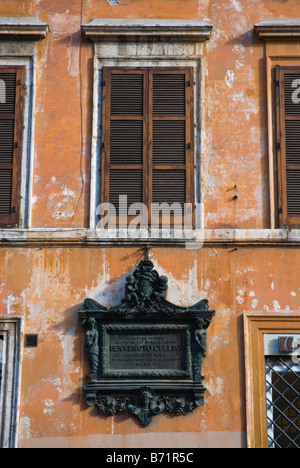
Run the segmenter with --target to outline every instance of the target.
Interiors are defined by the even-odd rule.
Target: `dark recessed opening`
[[[25,337],[25,347],[27,347],[34,348],[38,346],[38,335],[34,334],[26,334]]]

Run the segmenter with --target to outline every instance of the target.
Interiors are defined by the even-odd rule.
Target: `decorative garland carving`
[[[203,397],[194,398],[190,396],[190,398],[178,395],[173,397],[161,395],[156,397],[154,390],[150,387],[143,387],[138,389],[135,396],[119,397],[98,397],[88,398],[87,401],[88,406],[96,406],[98,409],[100,414],[110,416],[121,414],[127,411],[139,418],[139,419],[144,426],[148,426],[156,415],[166,412],[173,414],[177,416],[186,415],[193,412],[196,408],[204,405],[204,394],[205,390],[203,387]]]

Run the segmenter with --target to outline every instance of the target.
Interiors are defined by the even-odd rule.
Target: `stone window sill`
[[[168,246],[183,247],[194,249],[208,246],[223,247],[245,247],[250,246],[273,247],[299,247],[300,243],[300,230],[287,230],[283,229],[277,230],[259,229],[255,230],[231,229],[202,230],[188,231],[185,234],[180,231],[171,231],[171,235],[164,231],[160,230],[154,233],[147,230],[140,230],[138,239],[131,237],[129,233],[123,230],[100,231],[89,229],[83,229],[56,228],[52,229],[4,229],[0,230],[0,245],[9,247],[20,246],[28,247],[35,246],[75,246],[79,247],[84,246],[138,246],[144,246],[148,244],[152,247]]]

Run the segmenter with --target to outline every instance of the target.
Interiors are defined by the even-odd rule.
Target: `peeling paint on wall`
[[[107,306],[118,304],[124,296],[126,278],[136,267],[143,254],[140,249],[120,245],[104,249],[97,245],[83,248],[68,244],[59,248],[47,242],[39,247],[3,247],[0,251],[0,314],[23,316],[25,333],[39,334],[39,348],[23,350],[19,430],[19,446],[91,446],[124,447],[163,444],[167,447],[222,445],[245,445],[246,419],[245,408],[242,316],[247,313],[299,312],[299,275],[295,266],[300,264],[299,248],[271,247],[226,249],[226,235],[222,247],[209,246],[195,251],[163,246],[150,251],[158,273],[169,277],[169,300],[183,306],[189,306],[204,298],[209,299],[211,308],[216,310],[216,316],[209,330],[207,358],[204,371],[208,393],[207,404],[192,415],[172,419],[172,433],[170,433],[170,419],[158,416],[152,433],[123,417],[103,418],[86,407],[82,392],[89,366],[84,353],[85,337],[77,316],[85,298],[90,297]],[[94,103],[94,46],[91,41],[81,41],[80,27],[95,18],[110,18],[124,14],[124,21],[134,18],[202,19],[214,25],[211,40],[206,43],[182,47],[178,40],[167,46],[155,42],[152,49],[142,42],[101,44],[101,53],[114,60],[113,50],[121,49],[129,66],[129,55],[137,62],[143,54],[148,65],[153,63],[153,53],[166,59],[177,54],[180,65],[190,56],[199,59],[201,82],[201,117],[198,129],[202,139],[200,163],[206,228],[215,230],[215,239],[219,230],[243,230],[243,238],[248,241],[247,229],[256,234],[269,227],[269,176],[267,160],[268,136],[265,95],[265,47],[253,37],[253,25],[267,17],[298,18],[300,0],[162,0],[89,0],[83,3],[73,0],[35,0],[31,2],[12,0],[0,3],[1,16],[33,15],[50,24],[51,32],[45,40],[38,42],[36,56],[31,45],[14,43],[0,44],[0,54],[6,59],[11,54],[35,58],[36,73],[27,65],[30,86],[35,97],[32,160],[27,168],[33,179],[26,182],[32,195],[30,206],[32,229],[51,228],[53,232],[71,226],[87,228],[90,203],[91,147],[94,105],[97,114],[101,103]],[[238,200],[229,202],[234,192],[239,194]],[[86,181],[81,198],[82,180]],[[14,230],[12,236],[22,235]],[[238,192],[232,190],[238,184]]]
[[[232,88],[234,80],[234,76],[235,76],[233,71],[232,70],[228,70],[226,74],[225,81],[228,87],[231,88]]]

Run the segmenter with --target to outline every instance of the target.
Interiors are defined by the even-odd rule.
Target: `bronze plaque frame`
[[[205,385],[202,369],[207,349],[207,331],[215,312],[209,310],[208,300],[202,300],[194,306],[185,308],[177,306],[167,301],[168,279],[164,276],[159,276],[150,260],[142,260],[133,274],[128,277],[125,289],[125,298],[119,306],[108,308],[91,299],[86,299],[83,311],[79,312],[83,326],[86,331],[86,351],[90,366],[89,383],[83,388],[86,392],[88,406],[98,406],[100,414],[111,415],[121,414],[126,411],[136,416],[144,426],[148,426],[156,415],[165,412],[181,415],[190,413],[204,404]]]

